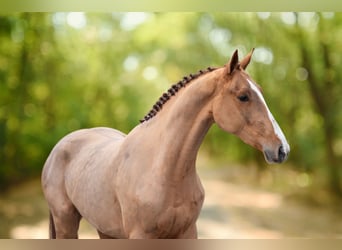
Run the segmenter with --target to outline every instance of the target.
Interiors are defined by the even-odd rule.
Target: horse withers
[[[42,174],[42,186],[50,211],[50,238],[78,238],[79,223],[82,217],[97,229],[100,238],[197,238],[196,222],[204,200],[204,191],[196,171],[196,157],[200,146],[207,132],[213,123],[217,123],[220,128],[239,137],[244,142],[263,152],[267,163],[280,163],[286,160],[290,149],[283,133],[268,108],[259,87],[245,71],[250,61],[253,50],[239,62],[237,49],[227,64],[222,67],[205,69],[185,77],[163,94],[150,111],[133,130],[126,135],[117,130],[103,127],[78,130],[67,135],[59,141],[50,154],[44,166]]]

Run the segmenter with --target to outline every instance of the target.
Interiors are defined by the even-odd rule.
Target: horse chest
[[[172,182],[158,176],[145,175],[142,172],[139,179],[119,178],[117,185],[117,191],[118,197],[121,207],[124,230],[127,237],[156,238],[179,238],[189,228],[195,224],[201,209],[204,197],[204,190],[197,176],[188,175],[182,182]],[[122,189],[124,181],[130,184],[135,183],[128,188]]]

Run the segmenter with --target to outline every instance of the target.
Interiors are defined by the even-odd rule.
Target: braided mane
[[[178,82],[178,83],[174,84],[164,93],[162,95],[159,99],[153,106],[151,110],[149,112],[144,118],[140,120],[140,123],[142,123],[149,120],[155,116],[162,108],[164,104],[182,88],[183,88],[188,85],[191,81],[203,75],[216,69],[218,68],[216,68],[208,67],[208,68],[204,70],[200,70],[195,74],[191,74],[188,76],[184,76],[183,79]]]

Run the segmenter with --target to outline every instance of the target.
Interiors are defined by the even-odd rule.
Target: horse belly
[[[124,237],[122,226],[121,209],[115,194],[115,190],[113,190],[113,186],[108,179],[105,174],[100,174],[101,170],[99,170],[96,177],[92,174],[85,175],[84,173],[77,176],[78,177],[77,182],[70,183],[67,180],[66,185],[67,192],[70,199],[81,215],[85,219],[98,230],[107,235],[114,237],[120,238]],[[75,176],[71,175],[70,178],[75,180]]]
[[[100,199],[98,206],[90,206],[84,209],[80,212],[85,219],[93,226],[98,230],[104,234],[110,236],[114,238],[126,238],[123,231],[120,207],[116,200],[112,200],[109,202]]]
[[[124,237],[122,228],[121,209],[116,196],[113,183],[114,181],[105,169],[100,165],[95,164],[86,168],[81,171],[68,171],[68,174],[66,178],[66,189],[69,197],[82,216],[85,219],[98,230],[107,235],[120,238]],[[108,159],[108,157],[104,157],[102,159]]]

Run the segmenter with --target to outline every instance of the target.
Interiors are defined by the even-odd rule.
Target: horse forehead
[[[245,87],[251,88],[252,87],[251,85],[255,86],[261,93],[261,87],[253,81],[252,81],[250,77],[245,71],[239,69],[238,74],[234,75],[237,76],[233,78],[232,82],[234,82],[234,86],[240,88],[244,86]]]
[[[263,104],[267,105],[266,104],[265,100],[263,96],[261,87],[256,83],[249,79],[247,79],[247,82],[252,90],[253,91],[256,93],[259,98],[263,103]]]

